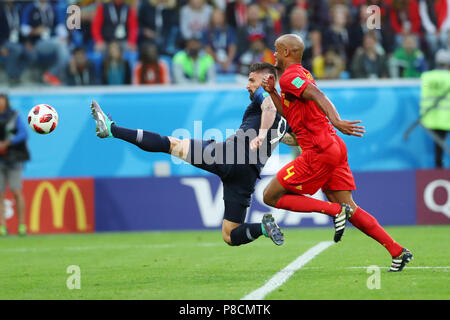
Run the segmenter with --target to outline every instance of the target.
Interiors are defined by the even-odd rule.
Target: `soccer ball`
[[[32,130],[39,134],[47,134],[53,131],[56,127],[58,123],[58,114],[54,108],[46,104],[40,104],[33,107],[28,114],[28,124]]]

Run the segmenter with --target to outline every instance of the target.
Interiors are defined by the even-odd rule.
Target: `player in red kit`
[[[275,54],[277,61],[277,67],[282,74],[279,81],[281,90],[281,96],[275,88],[275,80],[273,76],[266,77],[262,85],[270,95],[279,113],[284,116],[297,137],[298,143],[302,150],[302,154],[279,171],[277,175],[269,184],[264,192],[264,202],[273,207],[300,212],[321,212],[333,218],[335,227],[335,242],[340,241],[348,220],[360,230],[380,243],[388,250],[392,257],[391,271],[401,271],[413,257],[410,251],[396,243],[380,225],[374,217],[356,205],[352,198],[352,191],[356,189],[354,179],[347,161],[347,149],[345,143],[336,133],[334,127],[344,134],[361,137],[365,132],[359,121],[342,120],[333,104],[316,85],[311,73],[301,65],[304,48],[303,40],[295,35],[288,34],[280,37],[275,43]],[[322,201],[305,196],[305,194],[313,194],[321,188],[330,202]]]

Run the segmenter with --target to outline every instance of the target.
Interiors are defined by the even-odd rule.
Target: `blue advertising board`
[[[193,176],[189,177],[153,178],[95,178],[96,231],[172,230],[183,230],[216,229],[221,227],[224,207],[223,202],[223,189],[219,178],[212,176]],[[416,205],[411,196],[415,194],[415,171],[398,172],[356,173],[355,178],[358,188],[354,196],[356,202],[363,208],[374,216],[383,225],[410,225],[416,223]],[[247,215],[247,222],[260,222],[263,214],[271,212],[282,227],[311,227],[332,226],[331,217],[317,213],[299,213],[267,207],[262,200],[263,190],[272,177],[268,176],[258,181],[250,208]],[[314,196],[323,200],[323,196],[320,192]]]

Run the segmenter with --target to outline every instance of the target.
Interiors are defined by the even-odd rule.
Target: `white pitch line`
[[[60,247],[56,247],[20,248],[10,248],[2,249],[3,252],[28,252],[51,251],[58,251],[62,250],[71,251],[78,251],[101,250],[106,250],[129,249],[160,249],[180,247],[206,247],[223,246],[223,242],[218,242],[216,243],[203,243],[181,244],[183,245],[175,244],[158,244],[136,245],[104,245],[74,246]]]
[[[411,267],[405,266],[404,269],[449,269],[450,267],[450,266],[427,266]],[[367,269],[371,267],[369,267],[348,267],[344,269]],[[391,267],[380,267],[378,268],[384,269],[388,269]]]
[[[240,300],[262,300],[268,294],[279,287],[285,282],[298,270],[327,248],[335,243],[331,241],[325,241],[318,244],[311,248],[292,262],[287,266],[276,274],[271,278],[261,287],[255,290],[244,297]]]
[[[227,247],[223,242],[205,242],[201,243],[185,243],[181,244],[177,243],[163,244],[165,243],[157,244],[147,244],[125,245],[127,244],[119,245],[98,245],[76,246],[52,247],[34,247],[12,248],[6,248],[2,249],[2,252],[14,253],[16,252],[20,253],[29,252],[54,251],[59,251],[63,250],[70,251],[78,251],[101,250],[131,249],[159,249],[181,247]],[[260,242],[256,243],[252,243],[252,246],[265,246],[268,244],[264,242]],[[298,241],[294,244],[302,244],[311,243],[311,241]]]

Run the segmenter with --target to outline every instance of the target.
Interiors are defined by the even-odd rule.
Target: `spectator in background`
[[[106,85],[118,85],[131,84],[131,70],[128,61],[124,59],[123,54],[121,47],[119,43],[113,40],[108,46],[107,53],[102,63],[102,83]]]
[[[399,46],[401,45],[403,40],[403,36],[409,34],[420,35],[421,30],[421,18],[420,18],[418,2],[417,0],[393,0],[389,7],[389,12],[390,24],[394,32],[396,39],[396,45]]]
[[[447,35],[450,28],[450,0],[420,0],[419,5],[419,11],[423,28],[425,32],[425,37],[429,50],[430,56],[434,56],[439,49],[447,43]]]
[[[351,65],[351,74],[353,78],[384,78],[389,77],[389,71],[386,58],[384,54],[377,48],[379,45],[377,41],[376,36],[372,33],[366,33],[364,37],[363,43],[363,47],[358,49],[356,53],[353,58]]]
[[[97,85],[97,76],[95,67],[93,62],[87,59],[86,53],[84,49],[80,47],[73,49],[72,56],[66,68],[66,84],[70,86],[78,86]]]
[[[114,0],[107,3],[98,4],[92,24],[92,35],[95,45],[95,50],[99,52],[103,52],[106,50],[107,44],[113,41],[118,41],[126,50],[131,51],[137,50],[138,29],[138,23],[137,14],[135,8],[127,4],[122,0]]]
[[[261,62],[265,62],[270,63],[274,65],[276,61],[273,53],[271,49],[267,48],[265,44],[263,35],[259,34],[251,34],[248,40],[250,44],[250,48],[240,57],[239,64],[239,73],[242,75],[248,75],[250,66],[254,63]]]
[[[274,46],[275,36],[273,31],[272,26],[267,23],[267,20],[261,20],[260,15],[260,9],[259,5],[255,4],[250,4],[247,8],[247,24],[244,26],[238,29],[237,33],[238,41],[237,40],[238,51],[237,55],[240,56],[249,49],[249,37],[254,34],[261,35],[264,37],[265,46],[271,48]]]
[[[437,51],[444,51],[449,52],[450,55],[450,31],[447,35],[446,41],[447,42],[443,43],[442,48]]]
[[[285,33],[289,33],[298,35],[303,39],[305,47],[304,51],[303,56],[302,64],[306,69],[311,70],[312,66],[312,60],[313,56],[320,55],[322,51],[321,40],[321,34],[319,30],[318,30],[308,22],[308,17],[307,12],[305,9],[298,7],[294,7],[290,13],[290,22],[288,28]]]
[[[44,82],[53,85],[61,85],[60,79],[69,58],[69,52],[67,46],[67,39],[68,33],[65,25],[65,21],[61,19],[57,12],[47,0],[40,0],[29,4],[24,8],[21,21],[21,32],[25,40],[25,45],[27,52],[27,57],[31,63],[42,65],[42,61],[50,61],[50,67],[45,70],[43,77]]]
[[[173,55],[175,52],[176,38],[178,30],[178,13],[176,9],[176,0],[143,0],[139,9],[139,41],[140,45],[147,43],[153,43],[157,45],[158,51],[162,54]]]
[[[421,74],[426,68],[425,58],[423,53],[418,47],[417,38],[414,34],[403,35],[403,40],[402,47],[398,48],[394,53],[390,61],[390,71],[391,77],[411,78],[415,78],[420,77]]]
[[[226,6],[226,3],[229,1],[227,0],[210,0],[211,4],[215,7],[213,8],[218,8],[222,10],[225,10]]]
[[[216,69],[218,73],[227,73],[236,71],[236,67],[234,63],[237,51],[235,30],[231,27],[226,25],[225,14],[221,9],[214,9],[211,18],[210,27],[203,33],[203,40],[207,53],[211,55],[214,59],[216,64]]]
[[[332,52],[337,50],[339,55],[343,58],[345,62],[348,61],[350,50],[350,43],[349,34],[347,26],[348,22],[349,12],[347,7],[342,5],[335,5],[331,10],[332,23],[331,23],[330,27],[323,32],[323,45],[325,49],[329,46],[333,48]]]
[[[328,47],[324,54],[318,56],[313,59],[313,72],[314,76],[318,79],[339,79],[341,78],[346,66],[344,58],[341,55],[338,49],[328,46]]]
[[[7,236],[4,199],[7,183],[9,187],[9,190],[13,193],[19,222],[18,231],[19,235],[26,235],[27,229],[25,219],[25,203],[22,190],[22,175],[24,162],[29,160],[30,157],[26,142],[27,138],[27,132],[25,124],[20,114],[10,107],[8,96],[4,94],[0,94],[0,236]]]
[[[13,1],[8,1],[0,3],[0,64],[4,64],[10,85],[17,85],[20,81],[20,77],[24,70],[25,65],[24,60],[24,56],[25,50],[23,45],[19,42],[20,30],[20,17],[19,12]]]
[[[425,128],[434,132],[441,142],[445,144],[446,137],[450,129],[450,110],[448,107],[448,100],[450,97],[450,52],[441,48],[436,55],[436,69],[422,73],[421,78],[421,100],[420,105],[421,123]],[[435,168],[442,168],[444,167],[443,158],[444,153],[442,146],[437,143],[437,139],[433,138],[435,146]]]
[[[183,40],[194,38],[198,38],[202,36],[203,32],[207,29],[210,21],[210,17],[213,9],[205,0],[189,0],[189,2],[181,8],[180,13],[180,29]]]
[[[427,129],[433,131],[438,138],[445,144],[446,137],[450,129],[450,110],[448,107],[448,100],[450,97],[450,50],[440,49],[436,54],[435,60],[436,69],[422,73],[421,78],[421,100],[420,104],[421,124]],[[435,146],[435,168],[443,168],[443,156],[444,154],[442,146],[437,143],[437,139],[433,138]]]
[[[142,46],[140,52],[140,58],[138,63],[137,63],[133,72],[133,84],[145,84],[149,85],[154,84],[171,84],[169,65],[164,61],[159,59],[159,56],[157,46],[154,44],[147,43]]]
[[[285,9],[284,5],[277,0],[258,0],[260,8],[260,15],[262,19],[267,20],[267,24],[270,25],[274,32],[276,37],[282,34],[283,26],[281,16],[285,14]]]
[[[174,83],[211,83],[215,82],[215,66],[213,57],[204,51],[201,40],[195,38],[191,38],[185,42],[185,49],[177,53],[173,58],[173,67]]]
[[[247,4],[251,1],[247,0],[235,0],[233,1],[228,1],[226,5],[226,18],[227,24],[236,29],[243,27],[247,24]]]
[[[448,107],[448,100],[450,96],[450,52],[441,48],[436,54],[436,69],[422,73],[421,79],[422,83],[421,88],[421,92],[420,113],[422,117],[421,121],[423,126],[429,130],[433,131],[441,141],[445,144],[445,140],[450,130],[450,111]],[[444,163],[443,159],[444,153],[442,147],[436,142],[437,138],[433,138],[435,146],[434,153],[434,160],[436,168],[440,168],[444,167]]]
[[[65,2],[64,7],[64,14],[65,16],[68,5],[75,4],[80,8],[81,18],[81,24],[82,28],[78,29],[68,30],[71,44],[74,47],[82,47],[88,50],[93,50],[94,42],[92,36],[92,23],[97,7],[103,0],[71,0],[67,1],[61,0],[59,1]]]
[[[286,8],[286,12],[290,13],[295,7],[307,10],[308,14],[308,19],[310,23],[318,28],[324,28],[328,27],[330,21],[329,14],[329,6],[327,0],[294,0],[290,1]],[[289,14],[284,14],[284,21],[285,29],[289,24]]]
[[[370,32],[376,37],[378,43],[390,53],[393,49],[394,44],[392,40],[389,36],[389,26],[380,21],[382,29],[377,29],[369,28],[368,23],[369,17],[374,13],[369,10],[368,12],[368,5],[365,3],[359,6],[358,15],[358,19],[355,19],[354,23],[352,23],[349,29],[349,37],[350,41],[349,46],[349,57],[351,62],[357,49],[363,46],[364,36]]]

